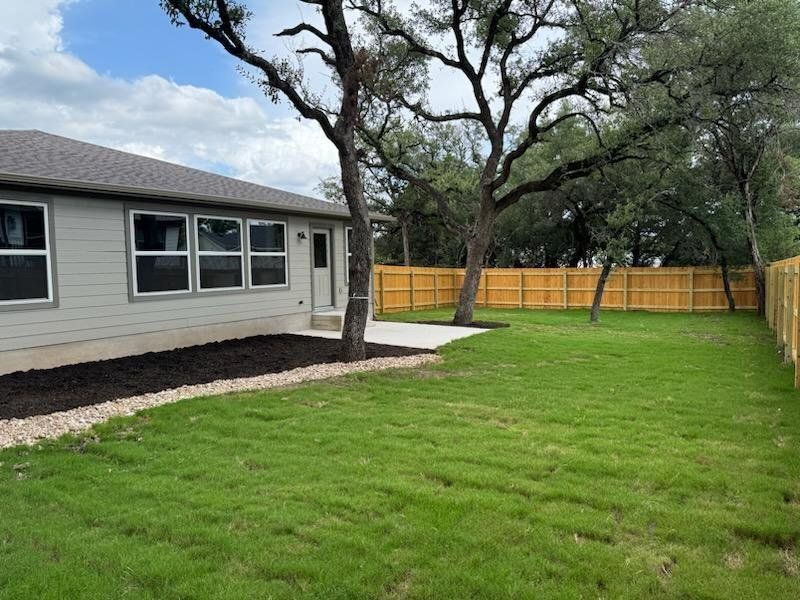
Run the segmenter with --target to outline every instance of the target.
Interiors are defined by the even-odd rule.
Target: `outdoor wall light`
[[[306,240],[307,238],[307,236],[305,232],[303,231],[301,231],[297,233],[297,238],[300,240]]]

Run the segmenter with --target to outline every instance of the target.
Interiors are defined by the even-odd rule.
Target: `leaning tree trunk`
[[[726,256],[722,253],[719,254],[719,263],[721,270],[723,285],[728,304],[728,312],[735,312],[736,308],[735,301],[731,288],[730,281],[729,268]]]
[[[453,324],[465,326],[472,323],[476,299],[485,257],[492,238],[495,218],[494,209],[487,209],[482,211],[478,217],[475,229],[471,236],[466,243],[467,255],[464,281],[460,292],[458,305],[454,315]]]
[[[720,267],[724,290],[728,305],[728,312],[734,312],[736,311],[735,299],[731,288],[729,267],[725,251],[713,229],[704,221],[691,214],[689,216],[693,218],[705,228],[718,259],[718,263]]]
[[[748,243],[754,274],[757,296],[757,309],[759,315],[764,316],[765,312],[766,276],[765,275],[765,264],[760,253],[756,231],[756,222],[753,195],[747,184],[742,191],[745,202],[745,212],[746,232]]]
[[[404,261],[404,266],[411,266],[410,248],[408,227],[408,223],[403,219],[400,220],[402,240]]]
[[[691,211],[671,204],[667,202],[662,201],[665,205],[686,215],[700,225],[705,231],[714,250],[721,272],[724,290],[727,300],[729,312],[735,312],[736,309],[734,296],[731,289],[729,267],[725,251],[717,235],[708,222]],[[676,244],[671,253],[677,252],[678,245]],[[666,266],[666,261],[662,261],[663,265]]]
[[[340,352],[340,359],[345,362],[364,360],[366,356],[364,333],[369,313],[370,301],[370,286],[372,259],[372,228],[367,205],[364,197],[361,177],[358,167],[357,155],[354,144],[348,151],[340,152],[340,156],[343,190],[352,218],[352,230],[349,249],[351,253],[349,264],[349,282],[348,299],[342,333]]]
[[[606,261],[603,265],[600,275],[597,282],[595,293],[591,309],[590,318],[590,323],[596,323],[599,321],[599,317],[604,290],[608,278],[612,268],[612,261]]]
[[[765,312],[766,294],[766,287],[765,266],[763,260],[760,255],[757,245],[755,246],[751,243],[749,243],[752,259],[757,297],[757,311],[760,316],[764,316]]]

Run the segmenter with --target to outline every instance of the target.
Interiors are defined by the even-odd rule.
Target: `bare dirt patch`
[[[800,572],[800,560],[796,555],[794,550],[790,548],[785,548],[780,551],[781,560],[784,574],[790,577],[797,577]]]
[[[742,554],[738,552],[732,552],[726,554],[723,558],[723,562],[727,568],[733,570],[737,570],[741,569],[744,565],[744,558]]]

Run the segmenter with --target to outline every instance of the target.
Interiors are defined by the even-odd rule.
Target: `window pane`
[[[197,223],[198,231],[198,246],[200,251],[233,252],[238,252],[242,249],[240,223],[234,220],[207,218],[199,218]]]
[[[285,252],[284,225],[279,223],[253,222],[249,226],[250,240],[250,247],[252,252]]]
[[[40,206],[35,206],[4,204],[0,204],[0,249],[13,249],[46,250],[44,208]]]
[[[285,285],[287,281],[286,276],[286,270],[285,257],[281,256],[251,256],[252,282],[252,286],[275,285]]]
[[[137,291],[141,293],[172,291],[184,291],[189,289],[188,282],[188,258],[184,256],[136,256],[137,280]]]
[[[327,234],[315,233],[313,235],[314,268],[327,268]]]
[[[241,257],[237,256],[200,256],[199,258],[201,287],[205,289],[238,287],[242,287]]]
[[[44,299],[48,297],[47,265],[45,256],[0,256],[0,301]]]
[[[139,251],[187,251],[186,222],[185,217],[134,213],[134,227],[135,249]]]

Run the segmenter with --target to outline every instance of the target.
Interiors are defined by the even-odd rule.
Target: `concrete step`
[[[343,314],[332,312],[327,312],[323,313],[313,313],[311,323],[312,329],[321,330],[339,331],[342,329],[344,318]]]
[[[340,331],[342,330],[344,321],[344,311],[328,311],[326,312],[313,313],[311,323],[312,329],[317,330]],[[366,326],[371,327],[375,326],[375,321],[371,320],[368,320]]]

